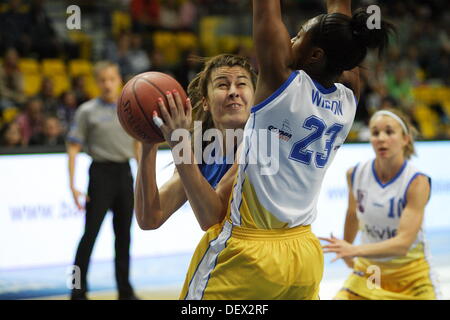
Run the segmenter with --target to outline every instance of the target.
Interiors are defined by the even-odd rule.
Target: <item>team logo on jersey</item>
[[[373,202],[372,205],[376,207],[382,208],[385,206],[383,204],[375,202]]]
[[[284,141],[288,141],[291,139],[292,135],[292,131],[290,127],[289,122],[287,119],[285,119],[282,124],[282,128],[280,129],[272,125],[271,124],[268,128],[268,130],[279,134],[279,139]]]
[[[378,226],[365,224],[364,227],[364,231],[372,238],[378,240],[386,240],[395,237],[397,233],[397,229],[396,228],[392,228],[388,226],[384,228]]]
[[[364,213],[365,209],[365,205],[367,197],[367,191],[366,191],[359,189],[357,191],[357,196],[358,210],[362,213]]]

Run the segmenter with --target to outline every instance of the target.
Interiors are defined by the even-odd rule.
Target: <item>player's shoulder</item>
[[[415,181],[421,181],[415,183],[423,184],[421,183],[430,184],[431,182],[431,177],[425,172],[417,167],[409,161],[407,161],[405,170],[406,172],[405,177],[408,181],[408,185],[410,185]]]
[[[422,170],[420,169],[413,163],[409,160],[405,160],[406,163],[405,164],[406,169],[410,171],[411,172],[422,172]]]
[[[415,200],[424,201],[424,203],[428,202],[430,198],[431,194],[431,178],[426,175],[421,173],[417,173],[409,179],[404,192],[404,198],[407,204],[408,203]]]
[[[346,174],[347,178],[351,178],[356,171],[357,167],[357,165],[356,165],[354,166],[353,166],[347,169]]]
[[[429,178],[429,176],[426,172],[419,168],[409,160],[405,160],[404,169],[402,172],[406,179],[412,179],[415,177],[419,176],[423,176]]]
[[[365,161],[363,162],[359,162],[347,169],[346,174],[348,180],[352,182],[353,185],[355,178],[355,177],[357,173],[360,174],[361,172],[365,167],[368,162],[369,161]]]
[[[360,172],[364,170],[370,169],[371,170],[374,163],[375,159],[372,158],[367,160],[361,161],[357,163],[353,166],[351,168],[355,173],[356,171]]]
[[[299,81],[312,87],[318,89],[321,93],[326,94],[330,93],[334,94],[338,94],[343,97],[352,101],[356,101],[355,95],[352,89],[344,85],[345,84],[335,82],[331,88],[324,88],[316,81],[309,76],[308,73],[303,70],[297,70],[298,78],[299,76]]]
[[[372,166],[373,168],[374,159],[370,159],[368,160],[362,161],[355,164],[347,170],[347,175],[350,175],[351,179],[354,180],[356,175],[360,176],[364,174],[371,173],[373,169]]]
[[[350,101],[355,102],[356,106],[358,103],[358,101],[356,96],[353,90],[345,85],[341,83],[335,83],[335,85],[337,88],[345,98],[346,99]]]

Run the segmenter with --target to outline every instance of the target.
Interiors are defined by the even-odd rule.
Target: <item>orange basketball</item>
[[[117,110],[119,121],[126,132],[134,138],[145,143],[158,143],[164,141],[163,135],[158,127],[153,123],[153,111],[157,111],[159,116],[161,116],[159,111],[158,98],[162,98],[167,107],[168,103],[166,96],[167,91],[177,90],[183,102],[186,100],[187,96],[185,91],[181,85],[172,77],[166,74],[158,72],[146,72],[135,76],[126,83],[119,98]]]

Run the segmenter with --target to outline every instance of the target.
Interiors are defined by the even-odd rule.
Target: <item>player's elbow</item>
[[[398,243],[396,247],[396,255],[401,256],[406,256],[411,248],[412,242],[405,239],[402,239],[400,238]]]
[[[213,226],[221,222],[219,220],[215,220],[213,221],[206,222],[204,223],[200,223],[201,230],[205,232]]]
[[[201,225],[200,223],[200,226],[202,230],[202,231],[206,232],[213,224],[202,223]]]
[[[141,221],[139,222],[138,220],[138,224],[141,230],[154,230],[158,229],[161,225],[162,224],[155,221],[145,222]]]
[[[161,216],[155,213],[156,212],[147,213],[143,212],[139,212],[139,210],[136,210],[136,214],[138,226],[143,230],[153,230],[157,229],[162,225],[162,221],[157,217]]]
[[[403,244],[398,247],[398,255],[401,256],[406,256],[408,254],[410,247],[409,245]]]
[[[207,221],[203,222],[200,223],[200,226],[203,231],[207,231],[209,229],[213,226],[222,222],[225,217],[226,213],[226,209],[221,211],[221,214]]]

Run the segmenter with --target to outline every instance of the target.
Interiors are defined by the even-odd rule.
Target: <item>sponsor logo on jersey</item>
[[[384,240],[389,239],[395,237],[397,233],[397,229],[388,227],[382,228],[375,226],[371,226],[367,224],[365,224],[364,228],[364,232],[369,235],[372,239],[379,240]]]
[[[365,209],[365,205],[367,196],[367,191],[361,190],[362,189],[357,189],[357,196],[358,210],[362,213],[364,213]]]
[[[284,141],[288,141],[291,139],[292,135],[292,131],[290,127],[289,122],[287,119],[285,119],[282,124],[282,128],[280,129],[272,125],[271,124],[268,128],[269,131],[276,132],[279,134],[279,139]]]
[[[383,208],[384,206],[385,205],[375,202],[371,203],[374,205],[372,206]]]

